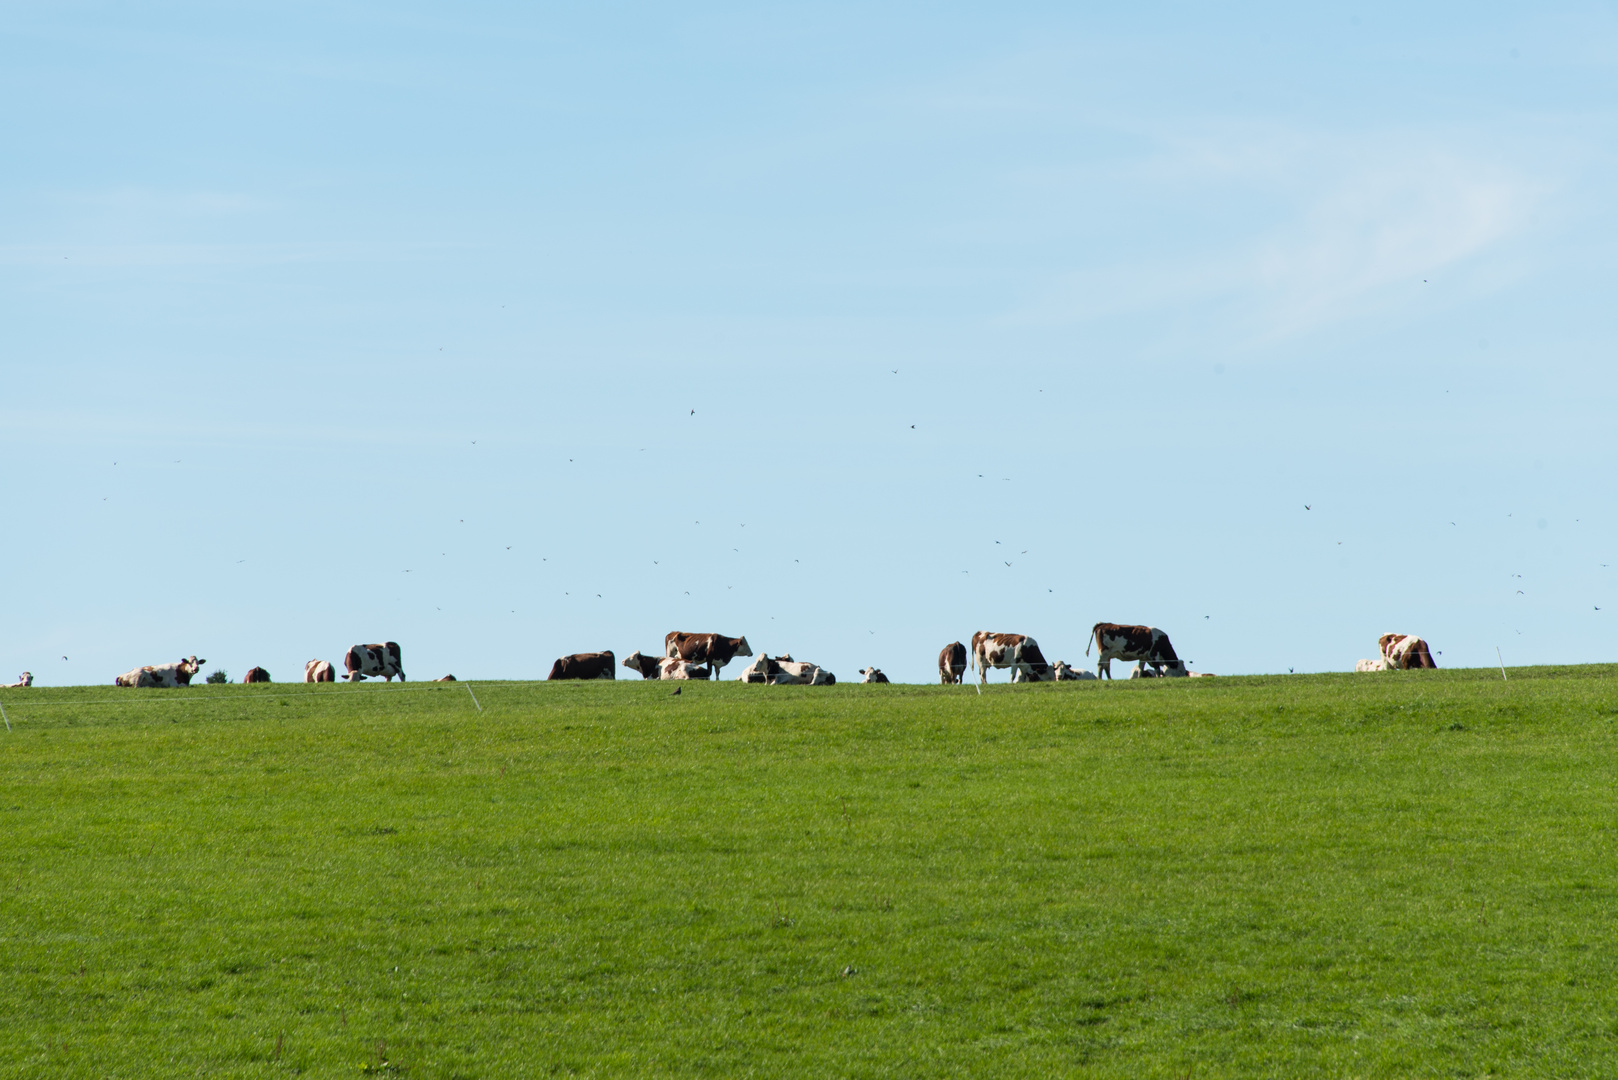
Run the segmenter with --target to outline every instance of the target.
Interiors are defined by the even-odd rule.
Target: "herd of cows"
[[[959,640],[943,647],[938,656],[938,671],[942,684],[960,684],[970,663],[984,684],[991,669],[1009,669],[1012,682],[1072,681],[1111,678],[1111,660],[1135,662],[1129,678],[1168,677],[1214,677],[1209,673],[1189,671],[1162,630],[1150,626],[1096,623],[1084,652],[1098,651],[1096,672],[1074,668],[1062,661],[1047,663],[1036,641],[1029,635],[978,631],[972,635],[970,652]],[[649,656],[637,650],[621,662],[644,679],[674,680],[717,679],[722,668],[738,657],[754,657],[739,675],[740,682],[773,685],[833,685],[836,675],[816,664],[795,660],[789,655],[755,657],[745,637],[675,631],[666,635],[663,655]],[[1437,668],[1427,642],[1412,635],[1389,633],[1379,638],[1379,658],[1358,660],[1356,672]],[[405,679],[400,646],[394,642],[352,646],[344,656],[345,680],[358,681],[373,677]],[[115,678],[119,687],[175,688],[189,685],[205,662],[194,655],[173,663],[138,667]],[[558,657],[547,679],[615,679],[618,662],[611,650]],[[304,683],[335,682],[337,669],[328,661],[315,659],[305,664]],[[863,683],[888,683],[888,677],[874,666],[859,670]],[[266,683],[272,681],[267,670],[255,666],[244,676],[243,683]],[[12,687],[32,686],[33,676],[26,671]],[[453,674],[434,681],[455,681]]]

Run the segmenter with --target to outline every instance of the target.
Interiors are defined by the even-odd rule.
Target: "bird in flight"
[[[1307,510],[1311,510],[1312,506],[1308,504],[1305,504],[1305,509]]]

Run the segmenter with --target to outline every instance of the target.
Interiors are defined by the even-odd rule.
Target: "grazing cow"
[[[1384,671],[1388,669],[1388,664],[1385,657],[1380,657],[1376,659],[1361,659],[1356,662],[1355,673]]]
[[[1391,633],[1380,636],[1378,643],[1382,656],[1386,659],[1388,668],[1396,670],[1419,669],[1436,669],[1437,665],[1426,642],[1412,635]]]
[[[951,685],[960,684],[967,668],[967,654],[965,646],[958,641],[943,647],[938,658],[938,668],[942,684]]]
[[[455,676],[452,674],[446,674],[446,675],[434,681],[439,682],[450,682],[457,681]]]
[[[19,677],[17,681],[7,686],[10,688],[31,687],[33,680],[32,672],[24,671]]]
[[[201,666],[207,662],[193,655],[183,660],[172,664],[138,667],[115,678],[115,685],[122,687],[159,688],[175,688],[189,685],[191,678],[198,674]]]
[[[812,663],[792,661],[790,657],[773,658],[762,654],[743,671],[738,681],[749,683],[775,685],[833,685],[837,681],[834,674]]]
[[[707,664],[711,669],[713,678],[718,679],[720,669],[737,656],[753,656],[752,652],[744,636],[733,638],[711,633],[670,632],[665,639],[665,656],[694,664]]]
[[[243,680],[243,684],[262,683],[269,683],[272,681],[269,673],[261,667],[256,666],[249,669]]]
[[[1112,678],[1110,664],[1113,659],[1142,662],[1152,667],[1155,674],[1171,677],[1184,677],[1188,674],[1184,662],[1179,660],[1166,633],[1158,629],[1146,626],[1097,623],[1092,629],[1091,642],[1087,643],[1086,656],[1093,644],[1100,653],[1097,669],[1098,677]]]
[[[868,684],[886,684],[890,682],[887,676],[874,666],[866,669],[861,669],[859,673],[863,676],[862,682]]]
[[[711,668],[667,657],[647,656],[638,650],[622,661],[622,666],[641,674],[644,679],[679,680],[705,680],[711,677]]]
[[[1064,661],[1058,661],[1052,666],[1054,682],[1096,680],[1097,676],[1087,670],[1073,668]]]
[[[547,680],[615,680],[616,657],[611,650],[601,652],[573,654],[556,659]]]
[[[1050,666],[1043,656],[1036,641],[1027,635],[995,633],[979,631],[972,635],[972,657],[980,678],[980,684],[986,683],[989,668],[1011,668],[1011,682],[1031,682],[1048,681],[1051,677]]]
[[[306,662],[304,682],[307,683],[335,682],[335,670],[332,664],[327,661],[315,659]]]
[[[346,677],[348,681],[363,681],[366,677],[379,676],[390,682],[395,674],[402,682],[406,680],[402,667],[401,651],[397,643],[387,642],[382,644],[354,645],[345,656]]]

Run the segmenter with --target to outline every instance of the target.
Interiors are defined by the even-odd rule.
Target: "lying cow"
[[[644,679],[679,680],[705,680],[711,677],[711,668],[667,657],[647,656],[638,650],[622,660],[622,666],[641,674]]]
[[[938,663],[941,684],[950,685],[960,684],[967,669],[967,654],[965,646],[958,641],[944,647],[939,654]]]
[[[1114,659],[1141,662],[1152,667],[1155,674],[1171,677],[1185,677],[1188,673],[1184,663],[1178,659],[1166,633],[1158,629],[1146,626],[1097,623],[1092,629],[1091,642],[1087,643],[1086,656],[1093,644],[1100,653],[1097,669],[1097,676],[1112,679],[1110,662]]]
[[[17,681],[7,686],[10,688],[31,687],[33,682],[32,672],[24,671],[19,677]]]
[[[1058,661],[1052,666],[1054,682],[1096,680],[1097,676],[1087,670],[1073,668],[1064,661]]]
[[[547,680],[615,680],[615,654],[609,650],[603,652],[574,654],[556,659]]]
[[[665,656],[692,664],[706,664],[710,667],[713,678],[718,679],[720,669],[737,656],[753,656],[752,652],[744,636],[733,638],[711,633],[670,632],[665,639]]]
[[[450,682],[457,681],[456,677],[452,674],[448,674],[434,681],[439,682]]]
[[[790,657],[772,658],[764,654],[748,665],[738,680],[747,683],[777,685],[833,685],[836,681],[834,674],[812,663],[792,661]]]
[[[200,672],[200,667],[207,662],[193,655],[181,661],[164,665],[139,667],[115,678],[115,685],[122,687],[157,688],[175,688],[189,685],[191,679]]]
[[[1384,671],[1388,669],[1387,659],[1383,656],[1375,659],[1361,659],[1357,661],[1354,669],[1356,673]]]
[[[406,681],[402,666],[400,647],[394,641],[379,644],[354,645],[345,656],[346,679],[352,682],[375,676],[384,677],[389,683],[396,674],[401,682]]]
[[[1437,665],[1426,642],[1412,635],[1391,633],[1382,635],[1379,639],[1379,648],[1387,663],[1387,668],[1395,670],[1422,669],[1436,669]]]
[[[873,666],[866,669],[860,669],[860,673],[863,677],[862,682],[866,684],[888,684],[890,681],[886,675],[878,669]]]
[[[979,631],[972,635],[972,657],[979,674],[981,684],[986,683],[989,668],[1011,668],[1011,682],[1037,682],[1051,680],[1051,668],[1043,656],[1036,641],[1026,635],[983,632]]]
[[[1159,671],[1155,668],[1146,666],[1143,660],[1136,663],[1135,667],[1130,671],[1128,679],[1155,678],[1161,677]]]
[[[306,663],[304,679],[305,683],[335,682],[335,669],[330,662],[322,660],[311,660]]]
[[[269,683],[272,681],[270,675],[267,670],[256,666],[249,669],[243,680],[243,684],[264,683]]]

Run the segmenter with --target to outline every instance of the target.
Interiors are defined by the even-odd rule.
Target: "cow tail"
[[[1093,628],[1089,640],[1087,640],[1087,644],[1085,654],[1087,657],[1090,653],[1091,645],[1095,643],[1095,641],[1099,624]]]

